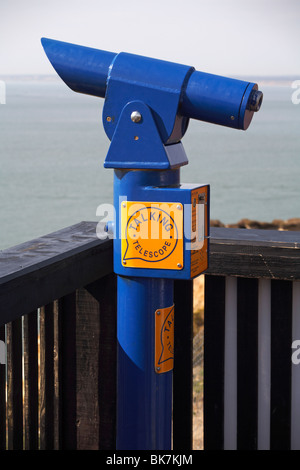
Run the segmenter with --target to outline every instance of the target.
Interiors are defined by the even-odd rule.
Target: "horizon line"
[[[246,75],[232,75],[231,78],[235,79],[244,80],[250,82],[257,83],[260,85],[273,85],[271,84],[289,85],[296,80],[300,79],[299,75]],[[0,81],[8,81],[17,82],[24,81],[57,82],[61,82],[61,79],[56,73],[50,74],[32,73],[30,74],[0,74]]]

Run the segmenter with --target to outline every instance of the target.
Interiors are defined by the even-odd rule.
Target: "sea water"
[[[0,250],[85,220],[99,220],[96,214],[97,207],[103,203],[111,203],[113,199],[113,170],[104,169],[103,164],[110,143],[102,126],[103,99],[74,93],[62,81],[6,81],[6,101],[0,107]],[[245,132],[192,120],[182,141],[190,163],[181,169],[181,182],[211,184],[211,218],[220,220],[225,223],[234,223],[243,218],[267,221],[300,217],[299,179],[300,173],[300,105],[293,104],[291,83],[284,86],[260,86],[265,95],[261,111],[255,115],[249,129]]]

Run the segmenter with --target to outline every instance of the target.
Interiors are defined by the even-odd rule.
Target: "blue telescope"
[[[246,131],[254,115],[260,108],[263,96],[255,83],[227,78],[197,71],[192,67],[122,52],[118,54],[49,39],[42,39],[44,50],[57,73],[73,91],[105,98],[102,117],[104,129],[111,142],[103,167],[114,169],[114,198],[115,220],[107,224],[106,231],[114,234],[114,271],[117,275],[118,288],[117,327],[118,344],[117,391],[117,433],[116,446],[118,450],[168,450],[172,448],[172,375],[174,360],[174,323],[176,326],[176,306],[174,302],[174,279],[194,279],[209,267],[209,219],[210,189],[208,184],[181,184],[180,179],[180,167],[188,163],[181,141],[191,118]]]
[[[125,83],[127,89],[122,101],[141,98],[154,112],[164,143],[170,143],[180,140],[186,129],[189,118],[200,120],[237,129],[247,130],[255,112],[259,110],[264,96],[255,83],[224,77],[197,71],[192,67],[169,62],[121,52],[119,54],[45,38],[41,41],[45,51],[54,68],[63,81],[74,91],[108,99],[111,95],[107,91],[109,83],[113,81],[118,82],[118,89],[124,89]],[[114,125],[110,120],[110,125],[103,123],[110,140],[115,129]],[[175,123],[175,116],[180,117],[181,125],[180,131],[174,132]],[[114,115],[114,123],[117,124],[119,110],[112,109],[109,113]],[[165,115],[173,108],[170,124]],[[120,99],[117,106],[121,107]]]

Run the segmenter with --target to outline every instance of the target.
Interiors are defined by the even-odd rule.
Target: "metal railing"
[[[112,269],[112,240],[98,240],[95,222],[83,222],[0,253],[0,341],[6,343],[6,366],[0,363],[0,449],[115,449],[116,399],[116,282]],[[300,365],[292,362],[292,342],[300,339],[300,232],[282,232],[257,230],[211,228],[210,268],[205,276],[204,391],[204,449],[300,448],[300,400],[297,392],[300,381]],[[175,361],[173,387],[173,450],[192,450],[193,398],[193,281],[176,281],[175,292],[176,317],[175,336]]]

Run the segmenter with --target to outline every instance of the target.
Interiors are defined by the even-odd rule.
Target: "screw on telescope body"
[[[263,98],[263,94],[261,91],[253,89],[251,93],[247,104],[247,108],[251,111],[257,112],[260,108],[262,103]]]
[[[136,123],[140,122],[142,118],[142,115],[137,111],[133,111],[131,114],[131,120]]]

